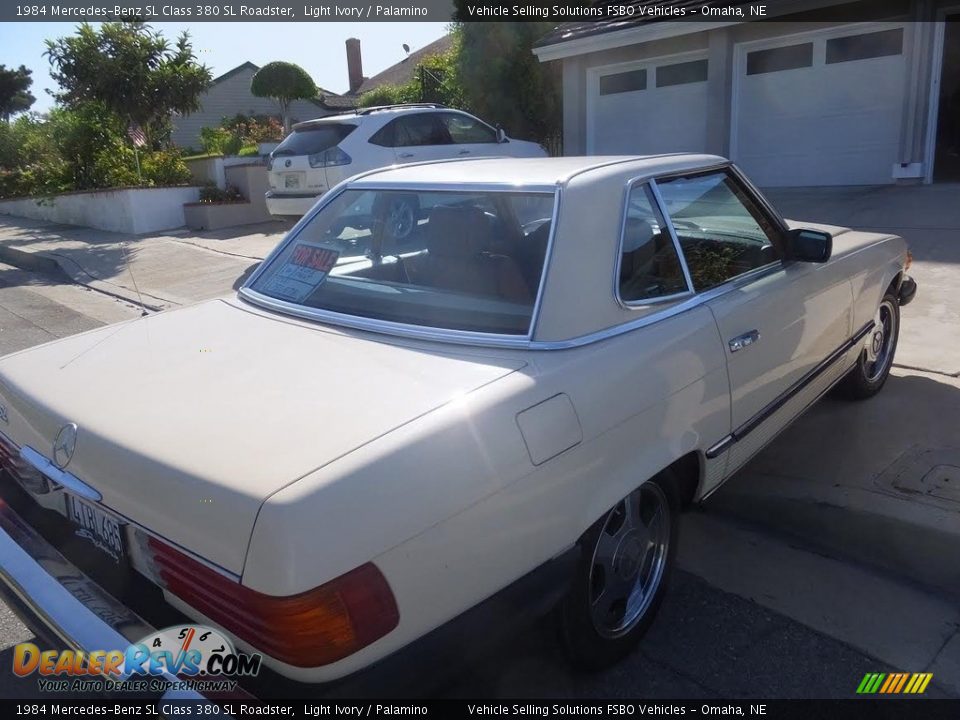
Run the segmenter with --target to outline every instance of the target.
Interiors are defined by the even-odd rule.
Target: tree
[[[209,69],[197,63],[188,34],[184,31],[173,46],[159,33],[140,21],[103,23],[98,30],[87,23],[81,24],[73,36],[46,41],[46,54],[53,68],[51,74],[62,89],[55,97],[67,108],[78,108],[90,103],[97,103],[116,116],[125,126],[135,124],[142,128],[150,146],[155,146],[168,139],[173,113],[188,114],[200,109],[200,97],[210,86],[212,79]]]
[[[255,73],[251,82],[251,93],[255,96],[275,99],[279,106],[283,122],[284,134],[290,131],[289,107],[292,102],[299,99],[310,99],[317,96],[318,90],[312,79],[306,71],[296,64],[280,61],[276,61],[267,64]]]
[[[35,101],[35,97],[28,91],[32,83],[31,70],[22,65],[18,68],[7,69],[4,65],[0,65],[0,116],[5,122],[9,122],[11,116],[17,113],[27,111]]]
[[[467,106],[481,118],[501,125],[513,135],[542,142],[549,141],[559,133],[561,126],[561,83],[554,64],[541,64],[532,51],[535,42],[556,26],[551,22],[458,22],[456,28],[460,35],[460,51],[458,57],[458,73]],[[456,0],[458,21],[466,18],[466,0]]]

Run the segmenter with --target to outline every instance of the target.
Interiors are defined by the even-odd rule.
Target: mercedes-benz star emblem
[[[289,159],[288,158],[285,162],[285,167],[290,167],[292,163],[293,162]]]
[[[77,425],[74,423],[65,424],[60,430],[53,445],[53,462],[58,468],[62,469],[69,463],[73,456],[75,450],[77,435]]]

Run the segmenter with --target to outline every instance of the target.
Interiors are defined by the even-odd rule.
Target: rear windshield
[[[324,151],[335,146],[356,129],[355,125],[343,123],[339,124],[324,123],[295,130],[283,140],[273,152],[272,156],[288,156],[311,155]]]
[[[299,231],[256,279],[251,290],[292,304],[360,317],[427,327],[523,336],[529,332],[535,301],[540,287],[554,203],[553,194],[493,192],[427,192],[349,189],[336,197]]]

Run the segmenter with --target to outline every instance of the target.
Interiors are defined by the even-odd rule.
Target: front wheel
[[[679,525],[679,501],[676,481],[670,473],[662,473],[639,487],[618,503],[590,528],[581,539],[581,559],[570,591],[560,607],[560,628],[563,644],[574,664],[585,669],[601,669],[615,663],[632,650],[652,623],[665,591],[674,561]]]
[[[874,326],[865,338],[861,352],[856,363],[849,373],[842,381],[839,388],[844,395],[851,399],[865,399],[871,397],[880,391],[889,376],[898,342],[900,319],[899,303],[895,294],[889,291],[881,301],[874,319]]]

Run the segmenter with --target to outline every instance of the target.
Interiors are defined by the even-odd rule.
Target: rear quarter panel
[[[708,309],[700,307],[623,335],[576,349],[525,353],[526,367],[387,435],[274,495],[262,507],[250,546],[243,577],[244,585],[275,594],[295,593],[320,584],[371,559],[381,568],[395,593],[400,610],[400,626],[369,647],[331,666],[305,670],[283,667],[284,673],[307,681],[330,680],[357,670],[450,620],[576,543],[581,534],[624,495],[683,455],[708,446],[728,433],[730,421],[726,371],[717,329]],[[570,397],[583,433],[581,442],[538,465],[533,464],[516,419],[519,413],[560,393]],[[718,483],[723,471],[723,457],[703,469],[705,483]]]

